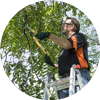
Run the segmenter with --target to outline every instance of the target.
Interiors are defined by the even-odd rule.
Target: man
[[[54,67],[58,68],[58,72],[61,77],[62,78],[66,77],[70,75],[70,68],[71,68],[73,64],[78,64],[81,66],[77,68],[81,70],[80,71],[82,78],[83,82],[85,85],[89,82],[90,78],[89,69],[88,54],[87,45],[87,41],[85,35],[81,33],[79,33],[80,27],[80,25],[78,21],[74,18],[70,18],[72,17],[69,18],[65,21],[61,27],[62,33],[63,34],[66,36],[67,36],[68,39],[65,39],[54,35],[48,32],[40,32],[35,36],[42,40],[45,38],[48,38],[56,44],[61,47],[62,47],[62,49],[59,55],[58,65],[53,63],[48,55],[45,55],[45,62],[50,65]],[[68,90],[63,90],[59,92],[59,98],[61,98],[68,97],[69,95],[69,90],[67,89]],[[76,86],[75,91],[76,92],[80,89],[78,88],[80,87]]]

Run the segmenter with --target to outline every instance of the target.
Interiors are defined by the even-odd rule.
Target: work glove
[[[46,63],[52,66],[53,68],[55,64],[55,63],[52,62],[50,58],[46,53],[45,55],[45,63]]]
[[[49,32],[40,32],[34,36],[38,37],[38,39],[43,40],[46,38],[50,38],[49,37],[51,33]]]

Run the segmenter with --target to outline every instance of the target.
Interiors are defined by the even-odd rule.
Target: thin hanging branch
[[[30,60],[31,66],[30,70],[26,79],[26,84],[29,76],[30,74],[31,73],[32,75],[31,71],[32,73],[32,69],[34,69],[35,74],[38,80],[39,81],[43,83],[45,83],[41,81],[36,73],[36,71],[33,65],[32,64],[32,55],[31,48],[28,37],[27,36],[25,32],[26,27],[28,19],[27,18],[27,14],[25,10],[23,10],[24,14],[25,14],[23,26],[24,26],[23,29],[23,34],[25,35],[28,42],[30,55]]]
[[[8,55],[8,53],[12,50],[10,49],[9,49],[5,56],[2,57],[1,59],[2,59]]]
[[[63,1],[64,12],[63,12],[66,17],[67,20],[68,16],[66,12],[66,10],[65,3]]]
[[[30,60],[31,66],[34,70],[36,76],[39,82],[45,83],[42,81],[41,81],[36,73],[36,71],[32,64],[32,53],[30,48],[30,58],[31,62]]]

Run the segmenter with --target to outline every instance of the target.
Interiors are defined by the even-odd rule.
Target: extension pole
[[[45,55],[46,53],[40,44],[34,36],[32,36],[33,39],[38,46]],[[30,31],[36,35],[37,33],[37,32],[29,27],[27,27]]]
[[[33,37],[33,39],[38,46],[45,55],[46,53],[44,50],[35,37]]]

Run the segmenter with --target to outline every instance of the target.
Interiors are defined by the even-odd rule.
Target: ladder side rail
[[[81,90],[85,85],[84,86],[83,82],[80,71],[78,70],[80,69],[75,69],[76,71],[77,77],[79,84]]]
[[[51,81],[51,79],[53,75],[53,73],[49,73],[47,76],[47,81],[46,79],[45,87],[44,91],[43,100],[48,100],[49,96],[49,90],[48,83],[52,82]]]
[[[57,92],[57,87],[55,86],[53,87],[55,90],[57,100],[60,100],[60,96],[58,90]],[[55,77],[54,76],[54,75],[50,78],[54,81],[56,81]]]
[[[58,96],[59,94],[57,92],[57,87],[55,86],[52,87],[56,90],[55,91],[57,100],[59,100]]]
[[[75,92],[75,72],[73,68],[73,66],[70,70],[70,81],[69,92],[69,96],[73,95]],[[76,65],[75,64],[75,66],[76,66]]]

